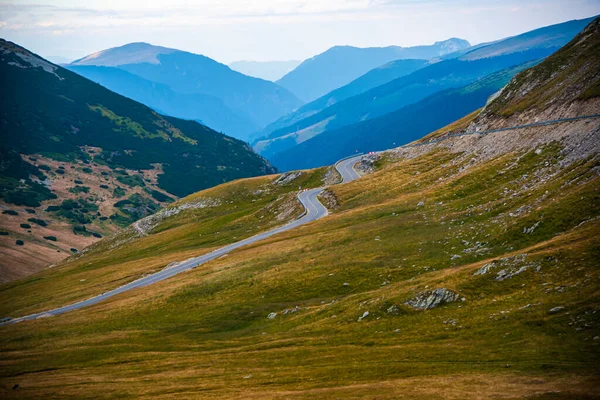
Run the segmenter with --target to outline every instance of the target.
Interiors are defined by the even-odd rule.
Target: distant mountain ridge
[[[236,112],[224,104],[222,100],[216,97],[199,93],[185,94],[174,91],[166,84],[153,82],[116,67],[85,65],[65,65],[66,68],[80,75],[133,100],[138,101],[152,108],[158,112],[180,118],[195,120],[220,132],[236,132],[240,137],[244,138],[260,127],[241,112]]]
[[[272,125],[278,128],[255,140],[255,149],[273,161],[281,168],[292,169],[306,165],[302,154],[310,148],[310,141],[316,145],[318,136],[336,129],[339,135],[343,135],[340,130],[346,127],[354,131],[353,124],[361,124],[368,120],[380,117],[416,103],[432,95],[445,90],[465,86],[496,72],[528,62],[543,59],[558,50],[560,45],[566,44],[594,18],[571,21],[539,29],[506,39],[483,45],[465,53],[462,50],[433,61],[408,75],[392,80],[386,83],[323,108],[322,100],[334,96],[335,91],[314,102],[305,105],[290,115],[283,117]],[[301,144],[297,152],[288,149]],[[302,110],[316,110],[302,114]],[[335,142],[331,142],[328,146],[335,146]],[[384,134],[385,130],[379,130],[380,134]],[[294,161],[302,163],[295,166]]]
[[[437,42],[432,45],[405,47],[396,46],[382,47],[360,48],[349,46],[335,46],[320,54],[306,60],[295,69],[276,82],[289,90],[301,99],[307,102],[313,101],[329,92],[347,84],[372,69],[392,61],[402,59],[429,59],[447,54],[470,46],[469,42],[463,39],[452,38],[444,41]]]
[[[250,76],[275,82],[277,80],[281,78],[299,65],[303,61],[297,60],[290,60],[286,61],[267,61],[263,62],[257,61],[238,61],[230,63],[229,67],[234,70],[244,74]]]
[[[300,106],[302,102],[292,93],[272,82],[247,76],[231,69],[227,66],[202,55],[153,45],[146,43],[131,43],[123,46],[100,51],[73,62],[69,66],[96,66],[115,67],[152,82],[168,86],[174,92],[185,95],[204,95],[193,101],[200,105],[197,115],[187,115],[193,119],[218,121],[217,125],[225,128],[224,133],[246,140],[249,132],[255,127],[261,128],[281,116]],[[108,88],[120,93],[127,92],[120,82],[107,77],[101,78],[101,71],[95,71],[96,80],[104,82]],[[220,100],[229,112],[222,107],[218,108],[208,105],[203,109],[204,96],[211,96]],[[145,104],[153,106],[155,99],[139,95],[135,99]],[[247,127],[238,127],[236,120],[249,120]],[[172,104],[172,108],[185,107],[185,104]]]

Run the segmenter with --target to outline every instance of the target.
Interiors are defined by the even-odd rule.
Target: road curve
[[[30,320],[58,315],[98,303],[118,294],[137,288],[143,287],[169,278],[180,273],[194,268],[202,264],[215,259],[241,247],[252,244],[272,236],[295,228],[326,216],[329,212],[316,197],[325,189],[321,187],[302,191],[296,196],[305,209],[305,213],[298,219],[287,224],[228,245],[201,256],[189,259],[159,271],[97,296],[82,301],[58,308],[17,318],[2,322],[0,326]],[[342,183],[349,182],[360,177],[353,168],[356,163],[363,156],[357,156],[336,163],[336,168],[342,176]]]
[[[342,179],[342,183],[346,183],[359,178],[360,176],[354,168],[354,165],[362,158],[362,154],[354,157],[348,158],[338,161],[335,165],[335,167],[340,174]]]

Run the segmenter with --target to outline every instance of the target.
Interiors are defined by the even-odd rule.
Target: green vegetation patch
[[[144,181],[141,175],[137,174],[130,175],[126,174],[128,175],[121,175],[117,176],[117,180],[121,183],[122,183],[130,187],[134,187],[138,186],[140,187],[144,187],[145,185]]]
[[[29,218],[28,221],[44,227],[48,225],[48,224],[45,220],[37,218]]]
[[[76,194],[83,193],[89,193],[90,187],[86,186],[83,186],[77,185],[74,187],[69,189],[69,192],[72,193]]]

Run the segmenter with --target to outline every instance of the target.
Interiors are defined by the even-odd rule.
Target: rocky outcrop
[[[319,194],[318,198],[327,209],[332,210],[338,208],[340,206],[337,198],[334,192],[331,191],[327,189],[326,189],[320,194]]]
[[[420,293],[412,299],[408,300],[405,304],[419,310],[425,310],[437,307],[444,304],[456,301],[460,298],[460,295],[457,293],[445,288],[439,288],[432,291],[425,291]]]
[[[273,183],[281,186],[285,185],[302,176],[302,172],[298,171],[291,171],[283,174],[278,177]]]
[[[205,199],[200,199],[195,201],[174,206],[162,209],[156,213],[141,219],[137,221],[132,225],[136,232],[141,235],[146,235],[152,231],[161,222],[165,219],[176,215],[185,210],[192,209],[198,209],[218,206],[221,202],[216,199],[207,198]]]

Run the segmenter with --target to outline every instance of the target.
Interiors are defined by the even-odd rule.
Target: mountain
[[[237,112],[225,105],[222,100],[216,97],[199,93],[185,94],[173,91],[168,85],[150,81],[115,67],[109,67],[88,65],[78,66],[67,65],[66,68],[117,93],[144,104],[163,114],[180,118],[196,120],[220,132],[231,133],[242,139],[246,139],[250,133],[260,128],[241,112]]]
[[[40,268],[71,253],[71,248],[80,249],[101,237],[158,209],[161,205],[197,190],[239,178],[274,173],[273,167],[243,142],[220,134],[196,122],[164,116],[139,103],[115,93],[70,71],[55,65],[13,43],[3,40],[0,44],[0,70],[3,92],[0,102],[1,207],[4,211],[1,227],[7,234],[0,247],[4,254],[0,267],[6,277],[32,266]]]
[[[269,61],[265,62],[253,61],[238,61],[230,63],[229,67],[234,70],[244,74],[250,76],[271,81],[275,81],[281,78],[299,65],[302,62],[298,60],[290,60],[286,61]]]
[[[131,43],[123,46],[100,51],[73,62],[70,66],[100,66],[115,67],[152,82],[165,85],[175,92],[188,95],[199,94],[215,97],[221,100],[224,105],[256,126],[263,127],[274,120],[298,107],[303,103],[287,90],[272,82],[247,76],[232,70],[228,67],[205,56],[163,47],[155,46],[145,43]],[[237,132],[224,132],[244,139],[245,135]],[[114,86],[108,88],[118,92],[124,91],[120,87]],[[192,119],[208,119],[200,114]],[[211,119],[222,119],[217,115],[211,115]],[[109,78],[102,78],[108,81],[113,81]],[[221,125],[229,122],[225,120]]]
[[[452,38],[444,41],[437,42],[432,45],[409,47],[405,48],[398,46],[363,48],[348,46],[336,46],[303,62],[296,68],[276,82],[286,88],[306,102],[313,101],[329,92],[345,85],[372,69],[394,60],[403,59],[430,59],[468,47],[469,43],[462,39]]]
[[[19,317],[84,300],[180,262],[296,219],[303,211],[295,197],[298,189],[330,185],[320,198],[330,212],[320,220],[249,245],[162,282],[119,294],[101,303],[65,314],[2,326],[1,353],[6,355],[0,378],[2,390],[19,398],[153,397],[287,399],[448,399],[596,399],[598,391],[598,337],[600,220],[599,193],[600,130],[597,117],[479,134],[435,136],[439,141],[398,148],[366,157],[354,167],[364,176],[348,184],[333,184],[337,177],[332,168],[234,181],[193,194],[157,214],[144,235],[130,228],[89,248],[85,254],[31,277],[0,286],[0,317]],[[595,22],[561,52],[516,75],[506,89],[479,114],[455,122],[440,131],[471,132],[491,126],[505,127],[544,121],[551,115],[581,117],[599,107],[597,67],[599,29]],[[538,85],[552,94],[538,102],[527,94]]]
[[[497,55],[521,52],[533,48],[544,48],[552,50],[560,48],[566,44],[596,18],[595,17],[578,20],[573,20],[558,24],[548,26],[533,30],[523,34],[508,38],[498,42],[494,42],[468,51],[459,58],[465,60],[472,60],[497,56]]]
[[[338,102],[361,93],[378,86],[411,73],[428,65],[429,61],[425,60],[411,59],[393,61],[376,68],[361,76],[348,84],[304,105],[296,110],[280,118],[276,121],[270,124],[260,132],[252,136],[260,138],[267,137],[269,133],[292,124],[312,115]],[[261,143],[255,143],[255,150],[260,151],[269,145],[268,141]]]
[[[495,72],[531,61],[543,59],[557,50],[560,43],[565,44],[576,34],[575,28],[583,29],[592,19],[571,21],[496,42],[477,49],[475,53],[485,48],[485,52],[475,56],[469,53],[430,64],[408,75],[401,77],[357,95],[338,102],[299,121],[295,121],[287,126],[274,131],[256,141],[260,146],[255,145],[257,150],[270,158],[276,158],[278,153],[319,135],[326,131],[337,129],[384,115],[414,103],[443,90],[465,86]],[[485,56],[493,52],[494,56]],[[292,160],[286,160],[287,166]],[[548,30],[555,34],[548,35]]]
[[[337,160],[354,153],[364,153],[383,150],[411,142],[485,105],[488,98],[502,88],[518,72],[532,65],[535,61],[496,72],[462,88],[444,90],[420,101],[379,117],[371,119],[337,129],[327,131],[313,138],[271,156],[270,160],[275,166],[284,171],[314,167],[332,164]]]

